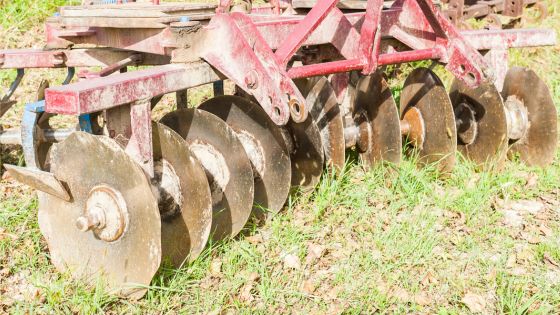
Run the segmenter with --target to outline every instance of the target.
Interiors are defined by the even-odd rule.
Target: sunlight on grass
[[[409,155],[398,165],[386,164],[367,169],[355,154],[350,154],[345,167],[337,171],[327,169],[313,192],[292,194],[282,213],[263,226],[248,225],[241,235],[232,240],[209,244],[199,258],[178,269],[162,266],[154,278],[145,297],[138,301],[129,301],[112,295],[104,289],[101,280],[91,288],[65,274],[59,274],[51,264],[46,242],[41,235],[37,222],[37,200],[31,191],[9,181],[1,181],[0,192],[0,312],[19,313],[222,313],[259,314],[278,313],[346,313],[350,314],[393,313],[465,314],[470,312],[462,298],[468,293],[476,294],[486,302],[488,313],[519,314],[545,314],[557,312],[560,307],[560,256],[558,201],[560,190],[560,152],[553,165],[545,169],[528,167],[517,161],[507,162],[503,169],[480,172],[475,165],[459,155],[457,166],[451,174],[439,174],[436,165],[417,166],[418,158]],[[13,41],[43,22],[59,5],[71,3],[63,0],[49,1],[17,0],[0,7],[0,34],[9,34],[5,41]],[[515,50],[510,51],[511,64],[532,68],[548,83],[556,104],[560,105],[560,61],[558,47]],[[513,228],[506,224],[508,203],[534,199],[547,206],[536,214],[524,215],[522,225]],[[433,65],[427,61],[385,69],[394,75],[389,81],[397,102],[406,76],[414,67]],[[550,17],[541,25],[560,31],[560,2],[548,0]],[[189,107],[194,107],[210,97],[212,87],[208,85],[189,91]],[[15,287],[31,294],[6,306],[4,289]],[[174,108],[173,98],[163,100],[154,111],[155,118]],[[452,78],[442,66],[433,66],[449,88]],[[21,162],[21,151],[2,158],[14,163]],[[8,82],[15,74],[4,70],[0,75],[0,82]],[[32,84],[21,93],[30,100],[33,96],[34,88]],[[49,76],[55,82],[64,76],[63,70]],[[234,90],[231,84],[225,87],[229,94]],[[482,27],[484,22],[471,23],[476,27]],[[41,72],[34,78],[47,76]]]

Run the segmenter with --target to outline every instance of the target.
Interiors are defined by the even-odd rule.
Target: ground
[[[470,163],[461,158],[454,172],[446,178],[438,177],[433,166],[419,169],[409,157],[400,166],[384,166],[366,172],[355,159],[349,160],[345,173],[336,176],[327,172],[313,194],[292,196],[282,213],[263,227],[249,226],[243,235],[229,241],[210,245],[199,259],[178,270],[162,268],[155,277],[145,298],[135,302],[117,298],[104,291],[102,286],[90,287],[56,271],[50,262],[46,244],[37,227],[37,202],[35,193],[4,175],[0,188],[0,313],[254,313],[384,313],[461,314],[474,313],[539,314],[560,313],[560,153],[547,169],[530,168],[517,161],[508,162],[503,169],[477,172]],[[41,20],[65,0],[47,1],[16,0],[4,2],[0,7],[0,47],[41,46]],[[556,104],[560,105],[560,46],[512,52],[511,64],[534,68],[548,82]],[[0,122],[4,128],[16,125],[24,103],[32,99],[42,77],[60,83],[64,75],[62,71],[31,71],[18,94],[18,107]],[[541,25],[560,30],[560,2],[548,0],[550,17]],[[2,162],[22,164],[21,152],[12,148],[2,148]],[[1,86],[6,86],[13,73],[5,71],[0,74]],[[396,95],[404,77],[402,73],[393,83]],[[207,96],[202,88],[193,104]],[[438,69],[449,87],[450,78]],[[159,110],[165,113],[171,105],[166,103]]]

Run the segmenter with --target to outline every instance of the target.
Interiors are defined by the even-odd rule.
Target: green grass
[[[4,29],[8,31],[24,32],[44,21],[45,17],[51,15],[57,8],[57,7],[71,3],[79,3],[79,1],[59,0],[40,1],[26,0],[2,0],[0,3],[0,15],[3,19],[0,19],[0,26]]]
[[[459,314],[471,313],[463,301],[466,293],[475,293],[487,303],[484,313],[511,314],[552,314],[560,311],[560,269],[548,261],[560,262],[560,228],[558,210],[560,206],[560,152],[554,164],[546,169],[530,168],[516,161],[508,162],[500,172],[475,172],[475,166],[459,157],[459,164],[448,178],[439,178],[434,165],[418,169],[413,158],[407,158],[399,165],[384,165],[366,172],[353,155],[343,172],[337,174],[326,172],[313,194],[291,196],[283,212],[263,227],[248,226],[245,234],[233,240],[209,245],[199,259],[178,270],[162,267],[152,282],[145,298],[134,302],[112,296],[100,285],[90,287],[54,270],[37,224],[37,200],[31,191],[10,181],[2,181],[0,188],[0,311],[17,314],[40,313],[239,313],[243,314],[304,313]],[[558,47],[511,51],[511,63],[534,68],[549,83],[556,105],[560,104],[560,60]],[[516,228],[504,226],[503,202],[533,199],[544,203],[546,209],[537,215],[523,214],[525,226]],[[57,2],[43,3],[28,17],[16,9],[30,2],[14,2],[14,6],[3,6],[0,11],[4,23],[10,19],[18,21],[18,30],[25,31],[51,13]],[[5,305],[12,294],[6,290],[18,286],[35,290],[37,295]],[[551,15],[543,24],[560,32],[560,4],[550,1]],[[288,268],[283,264],[285,255],[295,255],[301,262],[301,269]],[[324,250],[322,256],[306,264],[310,246],[321,246]],[[208,97],[208,86],[191,94],[192,106]],[[403,67],[404,74],[390,82],[397,95],[409,68]],[[12,151],[6,158],[15,163],[22,158],[20,152]],[[37,77],[24,90],[24,97],[30,97]],[[451,79],[439,66],[437,70],[449,87]],[[541,232],[543,224],[552,232],[545,235]],[[263,242],[254,241],[254,235],[262,236]],[[533,185],[527,182],[533,177],[538,179]],[[158,113],[169,109],[167,102]]]

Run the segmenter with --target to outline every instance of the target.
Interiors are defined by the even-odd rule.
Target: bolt
[[[256,71],[254,70],[250,70],[252,71],[248,72],[245,78],[245,82],[246,86],[250,89],[256,89],[258,85],[258,75]]]
[[[76,226],[80,232],[86,232],[93,228],[94,228],[100,225],[100,221],[98,217],[90,215],[85,215],[87,216],[80,216],[76,221]]]

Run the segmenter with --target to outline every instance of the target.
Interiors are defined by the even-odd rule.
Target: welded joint
[[[66,57],[64,53],[65,52],[59,51],[55,52],[54,51],[51,55],[51,63],[56,66],[60,66],[64,65]]]

